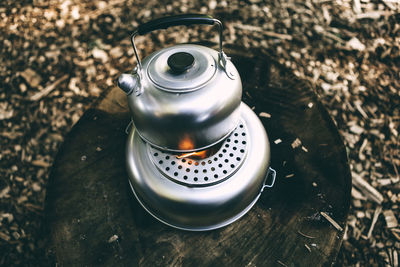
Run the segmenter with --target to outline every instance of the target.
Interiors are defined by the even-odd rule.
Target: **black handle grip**
[[[212,25],[217,21],[209,15],[199,14],[185,14],[181,15],[177,15],[165,17],[153,20],[143,24],[138,27],[137,32],[140,36],[148,33],[154,30],[161,29],[165,29],[171,26],[188,25],[199,24],[203,24]]]

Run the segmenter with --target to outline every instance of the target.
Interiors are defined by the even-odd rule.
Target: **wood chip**
[[[353,172],[352,173],[352,179],[353,185],[359,189],[364,195],[366,198],[375,202],[380,205],[383,201],[383,197],[381,193],[379,192],[367,182],[359,175]]]
[[[388,228],[394,228],[398,226],[398,222],[392,210],[385,210],[383,213],[385,218],[386,224]]]
[[[292,143],[291,145],[293,149],[297,148],[298,147],[302,144],[301,140],[298,138],[296,138]]]
[[[343,231],[343,228],[334,220],[326,213],[324,212],[320,212],[320,214],[334,226],[337,230],[342,231]]]
[[[40,167],[46,168],[51,166],[51,164],[49,164],[49,163],[42,160],[34,160],[33,162],[32,160],[32,165]]]
[[[382,16],[388,16],[394,14],[393,12],[383,11],[369,11],[371,12],[366,12],[361,14],[357,14],[356,17],[356,19],[378,19]]]
[[[284,177],[288,178],[294,177],[294,174],[289,174]]]
[[[0,193],[0,198],[5,198],[9,197],[8,193],[10,192],[10,188],[11,187],[7,186],[1,190]]]
[[[304,245],[309,252],[311,253],[311,248],[306,244],[304,244]]]
[[[353,186],[352,188],[351,195],[353,199],[362,200],[367,200],[367,198],[363,195],[356,189]]]
[[[260,115],[258,116],[266,118],[271,118],[271,115],[270,114],[265,112],[262,112],[258,114]]]
[[[108,241],[108,243],[112,243],[118,240],[119,236],[118,238],[118,235],[114,235],[110,237]]]
[[[382,210],[382,206],[379,206],[375,209],[374,214],[370,228],[368,232],[367,237],[369,239],[371,237],[373,229],[374,229],[375,225],[380,214]]]
[[[273,143],[278,144],[282,142],[282,140],[281,139],[277,139],[273,141],[275,142]]]
[[[304,152],[308,152],[308,149],[304,146],[301,147]]]
[[[20,73],[20,74],[31,87],[38,87],[42,80],[42,77],[32,69],[30,68],[29,68]]]
[[[3,240],[8,242],[10,240],[10,236],[2,232],[0,232],[0,238],[3,239]]]
[[[69,76],[70,75],[66,74],[59,79],[42,90],[38,92],[32,96],[30,98],[31,101],[37,101],[41,99],[42,97],[46,96],[50,93],[61,83],[69,77]]]

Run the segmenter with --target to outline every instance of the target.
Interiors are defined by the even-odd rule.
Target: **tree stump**
[[[321,213],[326,214],[344,229],[350,203],[351,177],[344,145],[333,122],[308,84],[298,79],[261,52],[243,53],[238,49],[227,50],[241,75],[244,90],[243,99],[260,117],[268,133],[271,145],[271,166],[277,170],[277,181],[273,188],[264,192],[256,204],[244,217],[230,225],[220,229],[206,232],[190,232],[174,229],[159,222],[147,213],[138,203],[130,190],[125,165],[126,128],[130,120],[125,96],[119,88],[114,88],[100,101],[87,111],[67,136],[56,158],[50,177],[46,201],[46,224],[49,229],[49,250],[57,263],[63,266],[177,266],[329,266],[334,262],[342,241],[344,230],[338,230]]]

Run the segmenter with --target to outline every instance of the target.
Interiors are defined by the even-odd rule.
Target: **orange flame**
[[[191,157],[196,158],[202,159],[206,158],[208,153],[207,154],[208,150],[202,150],[202,151],[186,153],[182,154],[177,156],[178,159]]]
[[[195,148],[195,146],[191,138],[189,137],[191,136],[185,135],[180,141],[178,146],[180,150],[191,150]]]

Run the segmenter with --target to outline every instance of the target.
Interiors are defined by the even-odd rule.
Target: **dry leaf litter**
[[[338,0],[334,1],[316,0],[297,0],[196,1],[180,0],[159,2],[153,0],[125,1],[121,0],[99,1],[65,0],[30,0],[14,1],[5,0],[0,2],[0,86],[0,252],[0,266],[31,265],[47,265],[44,237],[47,233],[41,232],[47,179],[57,150],[68,132],[94,100],[113,87],[118,74],[132,68],[135,62],[128,37],[134,28],[150,19],[170,14],[187,13],[208,13],[222,20],[225,26],[224,42],[248,48],[261,48],[273,55],[281,64],[292,69],[295,75],[312,83],[316,92],[336,123],[346,145],[353,177],[352,204],[342,248],[337,259],[337,265],[375,266],[398,266],[400,245],[399,207],[400,201],[400,150],[399,146],[400,116],[400,2],[395,0]],[[140,53],[144,55],[163,46],[181,42],[204,40],[217,41],[217,35],[206,27],[197,27],[169,29],[138,37],[137,42]],[[111,236],[109,242],[117,241],[118,237]],[[299,139],[293,146],[302,146]],[[307,108],[314,108],[311,102]],[[259,115],[268,117],[267,113]]]

